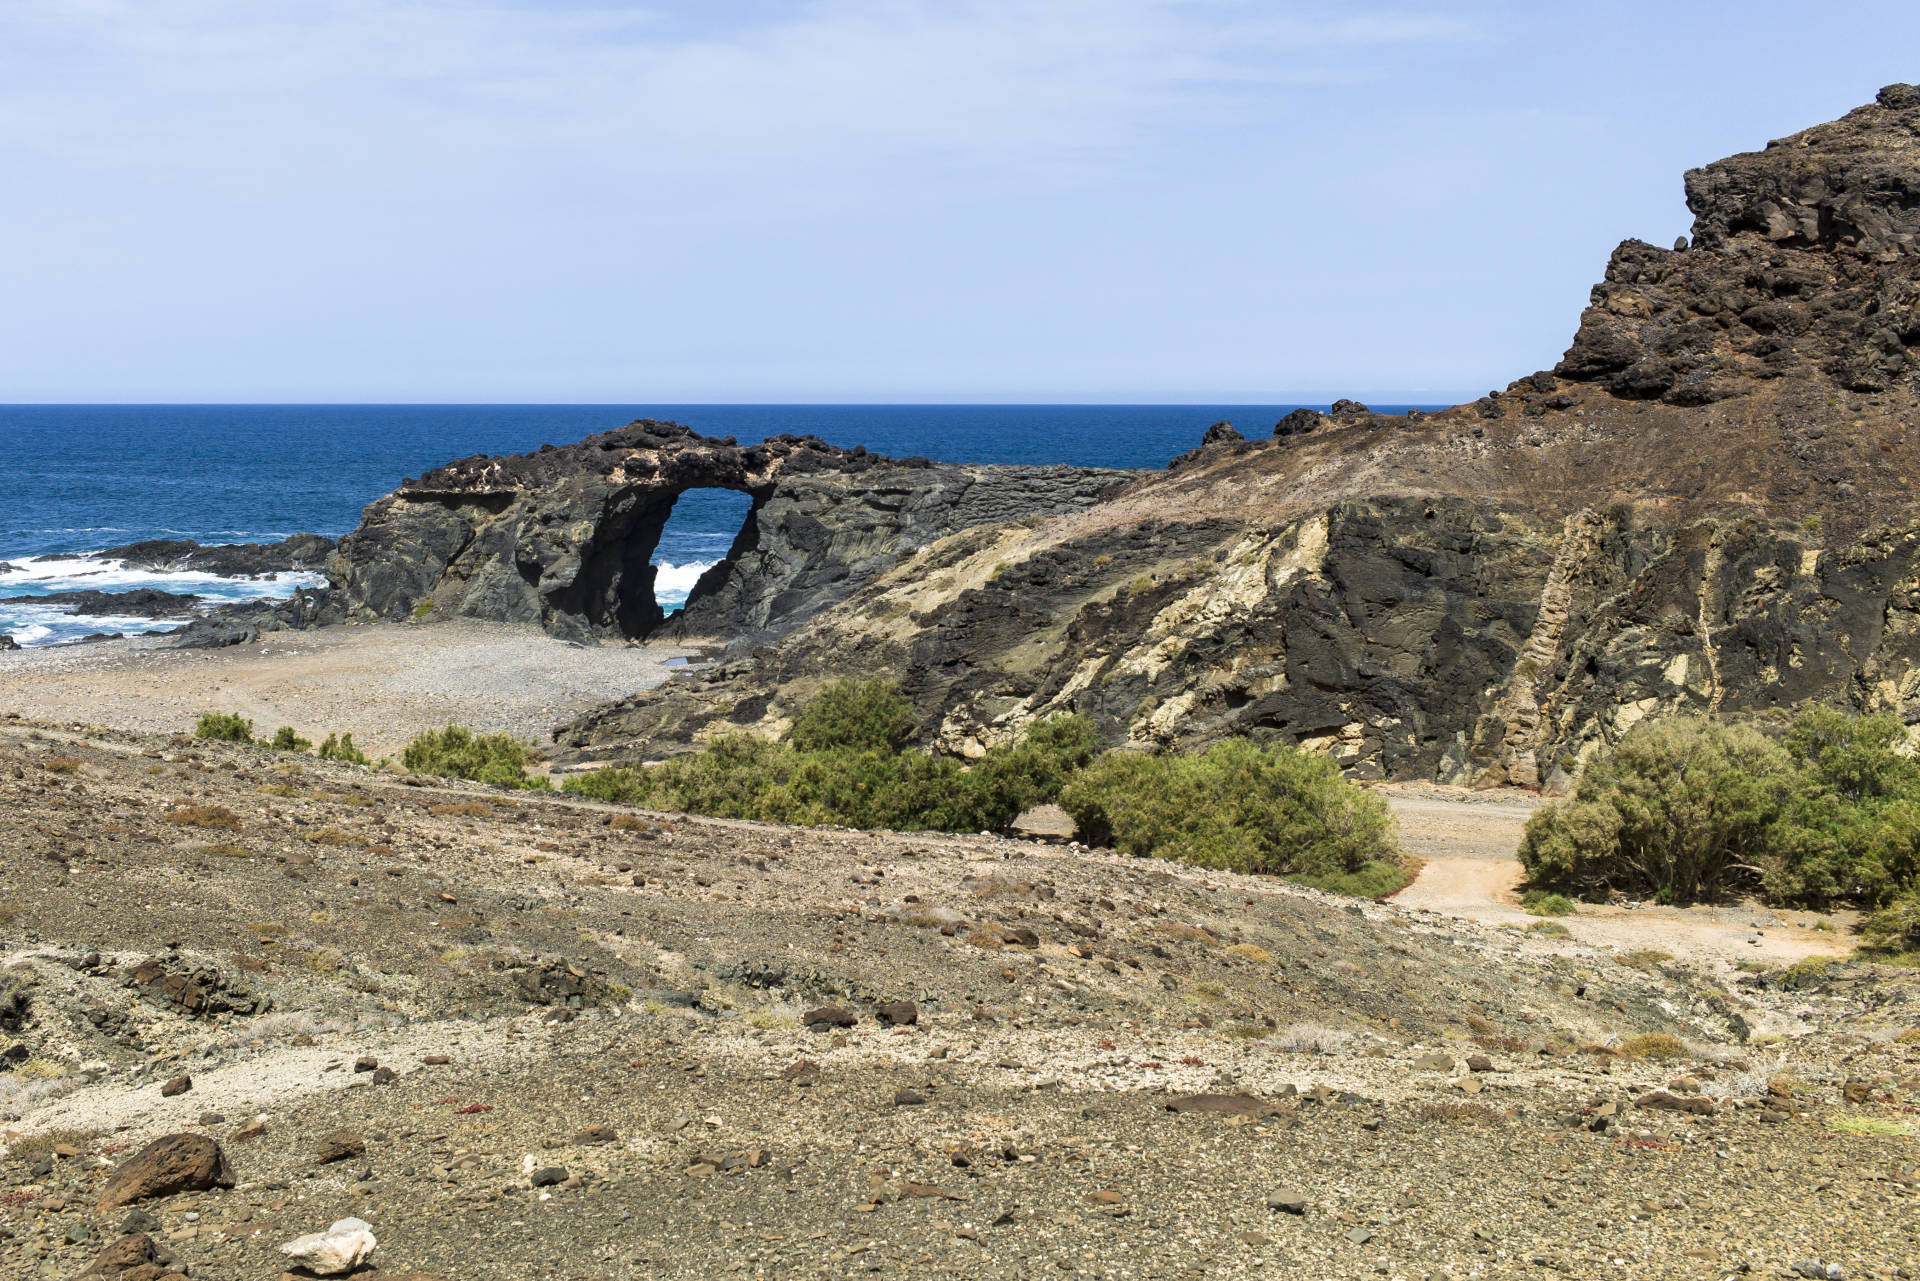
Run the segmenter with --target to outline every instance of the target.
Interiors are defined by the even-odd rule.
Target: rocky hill
[[[1111,743],[1190,745],[1233,733],[1331,751],[1355,774],[1540,784],[1576,769],[1583,754],[1645,717],[1683,712],[1759,712],[1819,699],[1920,718],[1920,187],[1920,89],[1897,84],[1846,117],[1687,174],[1693,237],[1670,250],[1630,240],[1615,252],[1562,362],[1474,402],[1432,415],[1380,416],[1353,402],[1289,415],[1264,442],[1221,431],[1170,469],[1042,522],[968,528],[905,557],[750,661],[723,664],[583,718],[561,740],[585,759],[656,755],[723,728],[780,729],[785,713],[832,674],[884,674],[901,681],[923,715],[925,741],[971,753],[1056,710],[1091,716]]]

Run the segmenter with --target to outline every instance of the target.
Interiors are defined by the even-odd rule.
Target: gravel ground
[[[0,1035],[0,1276],[71,1278],[128,1228],[144,1228],[198,1280],[278,1276],[281,1243],[351,1214],[373,1224],[380,1268],[462,1281],[716,1277],[1766,1277],[1829,1264],[1851,1277],[1920,1273],[1920,986],[1912,972],[1847,963],[1757,974],[1669,960],[1247,878],[1000,838],[797,830],[659,815],[290,759],[257,749],[0,721],[0,975],[28,1006]],[[99,1212],[98,1189],[149,1140],[172,1134],[212,1135],[234,1168],[234,1188],[158,1195]]]
[[[260,735],[288,723],[316,742],[328,732],[349,731],[370,755],[393,755],[418,731],[454,722],[545,743],[553,726],[602,703],[661,684],[671,662],[693,651],[667,646],[579,645],[554,638],[531,626],[448,620],[422,624],[345,625],[309,631],[272,633],[255,643],[219,650],[170,650],[151,638],[0,652],[0,706],[27,715],[153,733],[185,730],[206,710],[231,711],[252,719]]]

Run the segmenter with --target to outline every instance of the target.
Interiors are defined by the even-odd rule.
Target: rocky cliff
[[[1894,85],[1849,116],[1686,175],[1694,234],[1671,251],[1629,240],[1616,251],[1561,364],[1445,413],[1389,418],[1351,401],[1286,417],[1266,442],[1219,430],[1169,470],[1045,521],[960,530],[876,574],[753,660],[720,665],[582,718],[559,738],[586,760],[655,756],[729,727],[776,732],[798,704],[832,674],[889,674],[917,701],[926,742],[971,753],[1056,710],[1090,715],[1111,743],[1187,746],[1235,733],[1329,751],[1357,774],[1543,784],[1642,718],[1686,711],[1759,712],[1820,699],[1920,718],[1920,195],[1920,89]]]
[[[906,552],[972,524],[1020,520],[1082,509],[1130,474],[1081,468],[968,466],[890,459],[806,437],[780,436],[750,447],[699,435],[680,425],[644,420],[566,447],[509,457],[472,456],[405,481],[398,491],[373,503],[328,560],[328,617],[399,619],[426,612],[535,623],[569,638],[640,638],[659,634],[670,620],[655,598],[652,556],[677,498],[689,489],[723,488],[751,495],[751,512],[728,557],[702,578],[668,631],[675,637],[707,636],[738,645],[770,639],[833,604]]]

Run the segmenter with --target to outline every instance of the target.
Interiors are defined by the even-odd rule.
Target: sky
[[[1665,245],[1687,230],[1682,171],[1844,113],[1890,82],[1920,78],[1920,4],[1570,3],[1293,4],[1282,0],[554,0],[0,0],[0,402],[493,402],[1057,401],[1211,403],[1468,399],[1557,360],[1613,245],[1630,235]]]

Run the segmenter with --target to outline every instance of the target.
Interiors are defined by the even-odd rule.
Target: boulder
[[[1283,439],[1306,434],[1320,428],[1326,421],[1326,417],[1318,411],[1304,407],[1293,409],[1276,423],[1273,434],[1275,439]]]
[[[235,1173],[218,1143],[207,1135],[173,1134],[153,1140],[116,1169],[98,1196],[96,1207],[101,1213],[149,1197],[235,1185]]]

